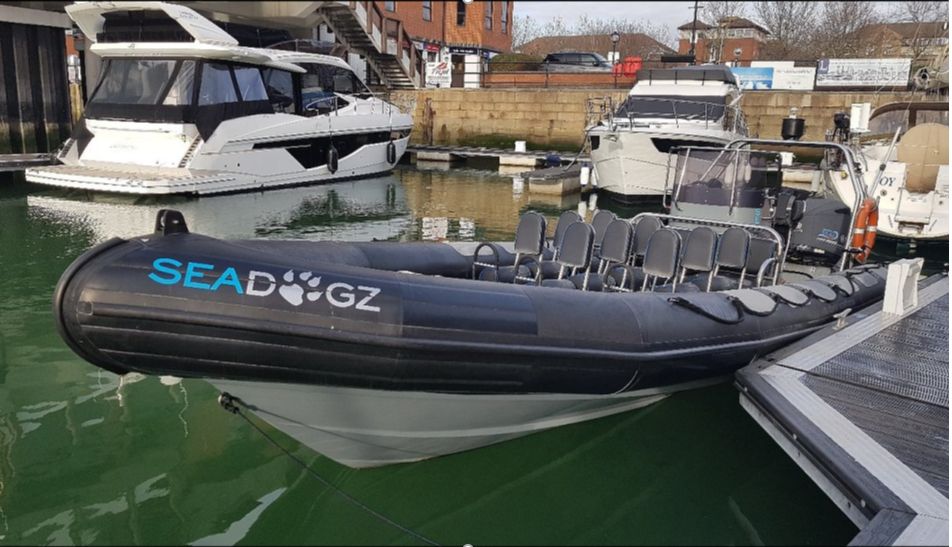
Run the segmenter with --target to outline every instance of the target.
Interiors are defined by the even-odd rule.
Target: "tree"
[[[624,34],[644,34],[665,45],[671,45],[673,41],[670,29],[662,25],[642,20],[634,21],[627,19],[613,18],[609,19],[593,18],[583,14],[571,24],[567,24],[561,17],[556,17],[541,25],[529,16],[515,17],[512,28],[513,48],[517,49],[536,38],[546,36],[550,37],[567,36],[600,36],[609,35],[614,31]]]
[[[822,3],[820,23],[816,25],[809,41],[813,46],[809,52],[813,58],[852,57],[864,57],[877,46],[874,35],[858,31],[879,23],[881,19],[874,2],[870,1],[830,1]]]
[[[924,56],[935,37],[923,32],[922,26],[927,23],[948,22],[948,2],[940,1],[906,1],[893,3],[890,15],[893,20],[899,22],[915,23],[917,25],[914,35],[906,39],[903,44],[908,48],[914,63]]]
[[[709,52],[708,58],[710,62],[721,62],[724,56],[723,47],[728,35],[727,26],[731,17],[741,17],[745,15],[747,2],[741,1],[711,1],[704,4],[702,11],[704,20],[708,21],[712,27],[706,31],[706,41]]]
[[[811,36],[818,25],[817,15],[819,11],[817,3],[797,1],[759,1],[754,4],[754,9],[757,21],[770,32],[766,43],[761,51],[761,56],[767,59],[776,60],[792,60],[805,59],[809,57],[805,45],[811,42]]]
[[[517,49],[526,43],[541,35],[539,26],[535,19],[526,15],[527,16],[515,16],[511,27],[512,44],[513,50]]]

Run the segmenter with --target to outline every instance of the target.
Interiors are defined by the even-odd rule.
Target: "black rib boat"
[[[628,221],[601,210],[587,224],[573,210],[562,214],[549,241],[544,216],[531,212],[520,219],[514,243],[356,243],[217,239],[190,233],[180,212],[161,210],[153,234],[105,242],[79,257],[62,276],[54,298],[59,332],[74,351],[93,364],[113,372],[205,378],[227,394],[225,405],[239,401],[302,443],[348,466],[363,467],[418,460],[477,447],[556,426],[591,419],[647,405],[673,392],[721,380],[751,360],[813,332],[842,315],[881,300],[885,285],[885,267],[862,263],[871,249],[852,247],[846,240],[871,241],[855,211],[823,193],[783,190],[778,154],[733,147],[722,149],[689,148],[678,152],[676,183],[666,198],[672,215],[644,213]],[[836,143],[792,143],[831,148],[856,168],[849,149]],[[849,170],[858,200],[866,190]]]

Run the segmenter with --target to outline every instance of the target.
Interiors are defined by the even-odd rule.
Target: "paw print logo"
[[[289,270],[284,274],[283,279],[287,284],[280,286],[278,292],[287,302],[295,306],[299,306],[303,304],[305,298],[312,302],[317,300],[322,296],[323,292],[315,289],[320,285],[321,277],[314,277],[312,272],[301,272],[297,277],[300,283],[295,281],[295,274],[293,270]]]

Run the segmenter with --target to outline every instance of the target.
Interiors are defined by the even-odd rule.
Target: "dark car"
[[[573,72],[577,71],[588,72],[592,71],[599,72],[607,72],[612,70],[612,64],[600,54],[591,52],[560,52],[558,53],[552,53],[546,56],[543,61],[543,68],[548,71]]]

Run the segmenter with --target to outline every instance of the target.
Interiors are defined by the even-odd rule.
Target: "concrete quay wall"
[[[627,90],[615,89],[594,90],[538,89],[424,89],[392,92],[391,99],[394,103],[413,112],[415,127],[410,141],[415,144],[502,147],[511,147],[514,140],[526,140],[530,149],[576,150],[581,146],[586,116],[586,99],[611,96],[619,103],[627,94]],[[831,128],[834,112],[848,111],[852,103],[870,102],[873,109],[886,103],[910,100],[910,92],[755,91],[744,94],[742,105],[751,134],[766,138],[780,138],[781,119],[788,115],[791,107],[797,107],[806,121],[806,140],[823,140],[825,131]]]

